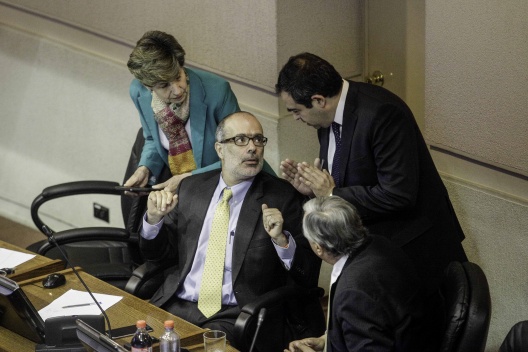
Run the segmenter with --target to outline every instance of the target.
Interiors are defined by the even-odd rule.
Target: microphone
[[[42,228],[43,233],[48,237],[48,241],[52,244],[58,249],[62,256],[65,260],[84,287],[91,297],[101,312],[104,317],[107,324],[108,328],[107,334],[110,339],[112,338],[110,321],[107,315],[100,305],[100,304],[93,294],[84,281],[78,273],[75,268],[70,262],[67,256],[62,249],[58,243],[53,235],[53,231],[46,225],[43,225]]]
[[[261,308],[259,312],[255,334],[254,334],[251,346],[249,350],[249,352],[252,352],[256,341],[257,336],[259,332],[261,326],[264,320],[266,312],[266,308]]]

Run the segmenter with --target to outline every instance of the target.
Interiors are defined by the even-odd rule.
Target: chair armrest
[[[174,262],[165,260],[167,261],[147,261],[134,270],[125,287],[125,291],[142,299],[146,299],[150,298],[163,282],[164,278],[164,271],[171,267],[175,266]]]
[[[33,201],[31,207],[31,215],[34,223],[38,230],[44,233],[42,227],[45,225],[38,215],[38,211],[41,206],[48,201],[58,198],[69,196],[85,194],[108,194],[121,195],[121,191],[116,190],[116,186],[119,186],[119,183],[111,181],[78,181],[74,182],[63,183],[45,188]]]
[[[298,288],[291,286],[284,286],[268,292],[258,298],[256,301],[249,303],[242,307],[241,312],[252,316],[258,316],[261,308],[264,308],[282,301],[283,300],[294,296],[299,294]]]
[[[62,231],[54,234],[53,236],[56,242],[60,245],[77,242],[100,241],[108,240],[113,241],[130,243],[131,242],[137,242],[138,240],[136,236],[131,236],[129,231],[121,228],[103,227],[89,227],[85,228],[79,228]],[[37,253],[44,256],[50,249],[55,248],[55,245],[46,241],[38,248]]]
[[[120,186],[119,183],[112,181],[90,180],[86,181],[78,181],[59,184],[48,187],[43,190],[41,194],[44,199],[48,200],[66,196],[85,194],[115,194],[119,195],[121,191],[116,190],[116,186]]]
[[[281,303],[290,299],[296,299],[302,297],[308,297],[321,298],[324,294],[324,289],[317,287],[309,289],[297,286],[287,285],[268,292],[262,295],[253,302],[247,304],[241,308],[241,312],[236,320],[234,328],[234,336],[240,339],[244,339],[251,335],[255,328],[254,326],[258,318],[259,313],[262,308],[269,308]],[[238,341],[239,345],[245,345],[245,341]]]

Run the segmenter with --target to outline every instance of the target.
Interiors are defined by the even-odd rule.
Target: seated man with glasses
[[[232,334],[235,321],[242,307],[265,293],[294,281],[307,288],[316,287],[320,268],[320,261],[312,251],[301,230],[303,196],[288,182],[262,171],[264,150],[267,140],[256,117],[247,112],[237,112],[223,119],[217,127],[215,148],[222,165],[222,169],[191,176],[182,180],[175,194],[165,190],[150,192],[146,213],[141,231],[140,246],[145,257],[150,260],[173,259],[178,266],[173,272],[167,273],[164,283],[151,299],[151,303],[201,327],[226,331],[228,340],[236,344]],[[284,347],[281,337],[284,331],[283,321],[268,311],[266,322],[261,328],[256,345],[258,351],[279,351]]]

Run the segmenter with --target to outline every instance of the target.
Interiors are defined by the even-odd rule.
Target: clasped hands
[[[153,225],[159,223],[163,217],[175,208],[178,203],[178,195],[172,192],[165,190],[160,190],[158,191],[153,191],[149,193],[147,203],[147,222]]]
[[[290,159],[286,159],[281,162],[280,168],[282,172],[282,177],[288,181],[301,193],[307,196],[313,197],[316,196],[329,196],[335,187],[335,183],[332,177],[327,170],[323,170],[320,159],[316,157],[313,166],[306,162],[298,163]]]

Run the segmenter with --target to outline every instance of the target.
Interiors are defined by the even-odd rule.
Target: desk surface
[[[59,271],[64,269],[66,264],[60,260],[55,260],[36,254],[35,257],[28,261],[17,266],[14,274],[8,275],[9,278],[17,282]],[[4,241],[0,241],[0,248],[8,249],[25,253],[34,254],[34,253],[24,249],[8,243]]]
[[[154,330],[151,335],[158,337],[164,332],[163,322],[170,319],[175,321],[175,328],[182,340],[182,346],[192,351],[203,351],[203,334],[205,330],[146,302],[98,279],[78,269],[79,273],[92,292],[121,296],[124,298],[106,311],[113,329],[133,324],[140,319],[144,319]],[[44,289],[41,284],[43,277],[38,277],[18,283],[38,311],[70,289],[86,291],[71,269],[61,271],[65,274],[67,281],[66,285],[53,289]],[[35,344],[29,340],[0,327],[0,351],[5,347],[8,352],[12,346],[17,346],[17,351],[34,351]],[[130,337],[115,340],[120,344],[129,343]],[[227,351],[237,351],[228,345]]]

